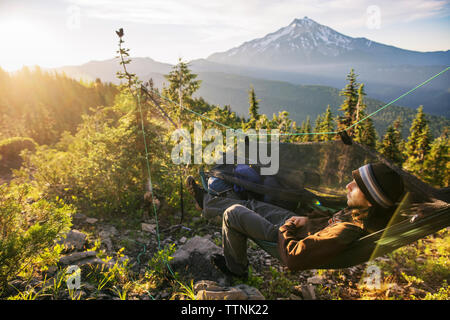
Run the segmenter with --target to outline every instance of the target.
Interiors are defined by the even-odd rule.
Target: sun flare
[[[6,20],[0,21],[0,40],[2,51],[1,67],[9,71],[18,69],[25,65],[33,65],[41,63],[41,53],[50,51],[53,44],[48,32],[40,25],[29,20],[18,18],[10,18]]]

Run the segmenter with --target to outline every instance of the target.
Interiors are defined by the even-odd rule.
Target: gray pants
[[[279,207],[266,203],[254,200],[242,200],[226,197],[219,197],[208,194],[204,197],[203,206],[203,217],[207,218],[211,218],[222,215],[223,220],[222,225],[222,239],[224,254],[227,266],[229,270],[236,274],[242,274],[246,272],[248,267],[247,248],[247,238],[274,242],[278,242],[278,228],[289,218],[297,214]]]

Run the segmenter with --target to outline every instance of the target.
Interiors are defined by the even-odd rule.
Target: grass
[[[268,299],[284,299],[292,297],[292,295],[301,296],[301,286],[306,284],[309,277],[318,276],[324,279],[322,283],[313,285],[317,299],[342,300],[359,299],[372,300],[376,299],[409,300],[448,300],[450,295],[449,281],[450,277],[450,229],[445,229],[384,256],[376,259],[372,262],[349,268],[337,270],[316,270],[297,272],[289,272],[273,259],[270,267],[259,265],[252,265],[249,270],[249,277],[244,283],[257,289]],[[134,273],[127,261],[119,262],[126,252],[133,248],[133,244],[123,240],[123,248],[116,253],[111,268],[94,268],[83,272],[82,284],[80,290],[69,290],[66,285],[67,276],[65,268],[56,269],[51,277],[47,277],[49,266],[39,264],[41,270],[25,273],[20,276],[36,279],[36,275],[40,273],[42,277],[39,282],[29,280],[27,285],[14,289],[5,299],[33,300],[40,299],[96,299],[106,295],[115,299],[195,299],[194,282],[188,279],[181,279],[168,270],[167,265],[176,249],[174,244],[156,252],[147,260],[145,273]],[[379,285],[374,287],[365,286],[363,279],[367,276],[366,271],[371,264],[380,270]],[[170,236],[177,238],[192,237],[194,233],[181,229]],[[249,251],[256,256],[261,249],[249,240]],[[98,257],[107,262],[113,258],[100,251]],[[193,228],[201,222],[189,221],[185,225]],[[95,250],[99,249],[101,244],[99,240],[92,244]],[[213,241],[220,246],[221,240],[214,236]]]

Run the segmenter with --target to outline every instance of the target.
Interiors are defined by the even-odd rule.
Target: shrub
[[[4,184],[0,186],[0,292],[5,289],[8,281],[20,273],[24,268],[29,266],[46,254],[45,250],[53,245],[55,240],[63,233],[68,231],[71,225],[71,215],[74,210],[60,199],[54,201],[50,201],[43,199],[34,199],[31,186],[27,184],[16,185],[12,182],[10,185]]]
[[[22,160],[20,157],[20,152],[25,149],[35,150],[37,144],[33,139],[25,137],[15,137],[6,139],[0,141],[0,171],[10,170],[12,168],[19,168]]]
[[[20,174],[16,172],[16,176],[22,176],[29,180],[33,179],[39,189],[47,196],[52,197],[57,196],[74,205],[81,210],[88,210],[96,212],[124,212],[136,209],[137,202],[142,195],[143,184],[141,158],[137,150],[137,131],[131,114],[113,108],[105,108],[90,116],[83,116],[83,122],[75,136],[65,131],[60,141],[54,146],[39,146],[35,152],[23,152],[24,164]]]

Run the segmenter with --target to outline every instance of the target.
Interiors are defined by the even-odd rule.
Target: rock
[[[302,298],[294,294],[290,294],[289,299],[292,300],[302,300]]]
[[[78,212],[74,214],[73,219],[76,220],[85,220],[87,217],[83,214]]]
[[[183,236],[184,237],[180,238],[179,243],[181,244],[185,244],[187,240],[187,238]]]
[[[90,224],[95,224],[98,220],[99,219],[93,218],[87,218],[85,221]]]
[[[82,252],[76,252],[68,255],[62,256],[58,262],[64,265],[70,265],[77,264],[85,260],[96,256],[97,253],[94,251],[86,251]]]
[[[111,239],[108,237],[102,237],[102,243],[105,247],[106,245],[106,250],[109,252],[113,252],[114,250],[113,244]]]
[[[119,233],[115,227],[110,225],[105,225],[102,227],[102,231],[99,232],[99,237],[101,238],[102,244],[106,245],[106,250],[109,252],[113,252],[114,248],[113,243],[111,238],[115,236]]]
[[[190,278],[194,280],[194,282],[201,280],[211,280],[218,281],[224,285],[227,279],[224,274],[219,271],[211,264],[210,259],[211,255],[217,253],[222,254],[222,250],[210,240],[206,238],[198,236],[196,236],[190,239],[175,252],[173,256],[173,260],[170,263],[173,269],[186,274]]]
[[[77,230],[70,230],[69,232],[65,234],[64,238],[58,241],[57,243],[62,244],[65,246],[66,250],[71,251],[78,250],[82,250],[86,241],[87,235]]]
[[[96,300],[112,300],[113,297],[111,295],[104,293],[97,293],[99,294],[95,294],[94,296]]]
[[[265,299],[258,289],[252,287],[245,284],[240,284],[236,286],[232,287],[221,286],[215,281],[202,280],[194,285],[194,292],[196,292],[196,299],[199,300],[263,300]]]
[[[88,293],[92,293],[96,291],[97,288],[93,285],[87,282],[82,284],[82,288]]]
[[[223,289],[217,282],[208,280],[201,280],[194,285],[194,292],[197,292],[201,290],[215,291],[219,291]]]
[[[102,231],[98,234],[102,237],[102,236],[107,237],[112,237],[118,235],[119,233],[115,227],[111,225],[105,225],[102,227]]]
[[[325,279],[319,276],[312,276],[314,277],[310,277],[307,279],[307,283],[310,284],[314,284],[318,285],[319,284],[323,284],[324,280]]]
[[[247,300],[247,296],[246,293],[241,290],[237,288],[231,287],[232,288],[227,288],[221,291],[213,291],[201,290],[197,293],[196,298],[198,300]]]
[[[315,289],[314,291],[314,286],[310,284],[306,285],[302,285],[301,288],[302,295],[304,300],[316,300]]]
[[[240,284],[236,286],[238,288],[245,292],[247,296],[247,300],[265,300],[265,298],[257,288],[252,287],[245,284]]]
[[[155,233],[156,227],[156,225],[154,224],[145,223],[141,223],[141,230],[146,232]]]
[[[64,256],[60,258],[59,263],[65,266],[73,265],[77,265],[82,269],[82,273],[88,270],[88,266],[93,267],[98,267],[107,268],[104,270],[109,270],[115,265],[116,261],[114,258],[106,262],[96,256],[98,252],[92,251],[86,251],[84,252],[77,252]],[[124,263],[125,260],[129,259],[128,256],[123,256],[119,261],[119,263]]]

